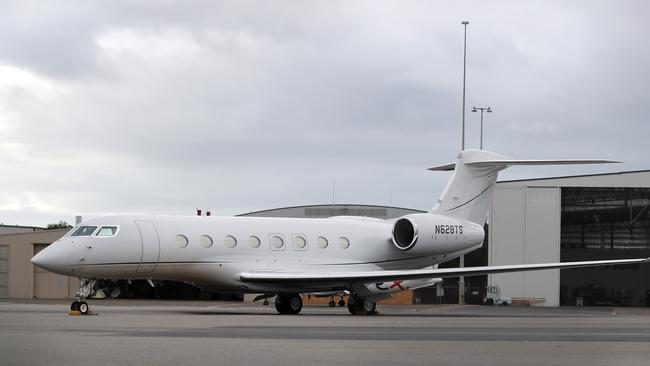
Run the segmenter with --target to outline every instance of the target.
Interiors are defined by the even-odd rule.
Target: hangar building
[[[650,257],[650,170],[617,173],[509,181],[502,181],[497,184],[489,219],[489,263],[493,265],[506,264]],[[501,296],[528,299],[545,306],[574,305],[581,299],[585,305],[619,305],[650,306],[650,264],[635,264],[631,265],[553,270],[489,275],[488,284],[498,288]]]
[[[0,298],[71,298],[78,288],[78,280],[74,278],[58,275],[42,269],[31,264],[30,260],[32,256],[65,234],[69,230],[44,230],[43,228],[23,227],[7,226],[6,231],[10,234],[0,234]]]
[[[465,259],[465,266],[650,257],[650,170],[619,173],[498,182],[489,218],[489,228],[483,248],[467,255]],[[579,298],[587,305],[613,305],[650,306],[650,264],[546,271],[470,277],[466,278],[465,299],[475,303],[485,295],[486,288],[497,289],[501,297],[508,297],[543,306],[574,305]],[[65,230],[41,231],[31,227],[4,235],[0,230],[0,298],[70,298],[77,289],[77,280],[43,271],[29,263],[31,256],[63,235]],[[325,217],[343,215],[367,216],[387,219],[422,211],[393,207],[362,205],[330,204],[282,208],[248,213],[241,215],[276,217]],[[168,283],[161,288],[151,289],[143,283],[122,294],[126,296],[165,298],[206,298],[206,294],[190,286],[176,283]],[[419,303],[455,302],[458,298],[457,278],[445,279],[442,287],[426,288],[403,294],[400,301]],[[441,268],[458,266],[459,260],[441,264]]]

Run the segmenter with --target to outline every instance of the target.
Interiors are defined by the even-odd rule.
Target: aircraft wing
[[[307,284],[323,286],[356,283],[365,283],[428,278],[438,278],[481,275],[488,274],[527,271],[568,268],[586,267],[623,264],[650,263],[650,258],[642,258],[638,259],[626,259],[570,262],[491,266],[433,269],[405,270],[350,271],[322,272],[318,271],[310,272],[302,272],[259,270],[239,273],[240,279],[245,282],[261,283]]]

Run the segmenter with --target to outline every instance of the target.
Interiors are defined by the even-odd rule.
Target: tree
[[[48,224],[46,229],[49,230],[64,229],[68,229],[73,227],[70,225],[65,221],[60,220],[58,223],[54,223]]]

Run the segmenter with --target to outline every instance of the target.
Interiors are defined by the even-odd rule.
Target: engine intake
[[[404,250],[408,250],[412,248],[417,241],[418,237],[418,231],[416,223],[412,220],[407,217],[404,217],[397,220],[393,227],[393,231],[392,235],[393,243],[400,249]]]

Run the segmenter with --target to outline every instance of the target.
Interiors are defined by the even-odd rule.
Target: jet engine
[[[450,254],[482,244],[484,237],[484,230],[480,225],[461,219],[434,214],[423,213],[421,214],[410,214],[397,219],[393,226],[392,233],[392,242],[398,249],[424,255]]]

